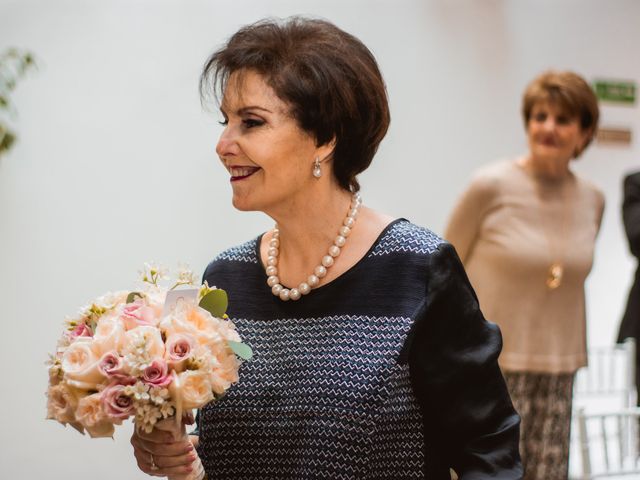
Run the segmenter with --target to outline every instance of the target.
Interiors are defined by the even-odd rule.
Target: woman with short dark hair
[[[451,468],[462,478],[519,478],[521,473],[517,448],[519,419],[512,406],[496,360],[502,344],[498,327],[485,321],[453,247],[428,230],[363,206],[356,176],[368,167],[390,123],[385,85],[373,55],[359,40],[326,21],[295,17],[283,21],[266,20],[239,30],[206,64],[201,83],[202,93],[217,92],[225,128],[217,144],[217,154],[230,175],[233,205],[241,211],[263,211],[277,223],[273,229],[244,244],[221,253],[206,268],[204,280],[229,292],[229,312],[244,340],[254,348],[254,359],[241,367],[240,380],[223,399],[200,410],[196,454],[186,436],[165,444],[164,432],[136,433],[131,437],[139,467],[151,475],[184,475],[198,456],[210,478],[434,478],[449,478]]]
[[[445,236],[455,247],[468,273],[485,315],[501,327],[505,342],[500,361],[516,409],[522,418],[520,445],[526,479],[567,479],[573,382],[576,370],[586,365],[586,328],[584,283],[592,265],[595,241],[600,225],[605,199],[598,188],[573,173],[570,168],[571,161],[580,156],[594,136],[599,116],[597,100],[589,85],[576,73],[548,71],[535,78],[526,89],[522,101],[522,112],[530,150],[523,156],[487,166],[477,173],[452,213]]]

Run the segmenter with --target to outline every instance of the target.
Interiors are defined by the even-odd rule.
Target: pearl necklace
[[[334,263],[334,259],[340,255],[342,246],[343,248],[347,238],[350,234],[357,217],[359,209],[362,203],[360,195],[356,192],[352,198],[349,211],[343,222],[333,243],[328,250],[328,254],[323,257],[320,264],[316,266],[312,274],[308,276],[307,281],[302,283],[296,288],[287,289],[280,284],[277,268],[280,242],[279,237],[280,233],[277,224],[274,228],[268,251],[266,273],[268,277],[267,284],[271,289],[273,295],[279,297],[282,301],[297,300],[303,295],[307,294],[320,283],[320,279],[326,276],[328,270]]]

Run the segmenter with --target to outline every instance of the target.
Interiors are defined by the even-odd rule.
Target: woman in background
[[[390,122],[385,85],[373,55],[359,40],[326,21],[295,17],[285,21],[267,20],[241,29],[207,62],[202,81],[203,92],[222,92],[221,113],[224,127],[216,151],[231,180],[234,207],[242,211],[262,211],[276,222],[275,228],[217,256],[205,271],[204,280],[229,292],[229,313],[243,338],[254,349],[254,359],[241,367],[240,380],[223,399],[200,410],[198,451],[193,451],[187,437],[167,438],[165,432],[136,432],[131,439],[140,470],[158,476],[184,474],[199,457],[209,478],[278,479],[448,478],[452,467],[462,479],[516,479],[522,476],[517,446],[519,423],[497,363],[501,342],[498,327],[485,321],[454,249],[428,230],[368,208],[361,200],[356,176],[369,166]]]
[[[501,326],[505,345],[499,360],[515,407],[521,416],[521,452],[526,479],[567,479],[573,381],[575,372],[586,363],[586,331],[584,283],[592,265],[594,246],[604,208],[603,194],[594,185],[572,173],[571,161],[581,155],[592,139],[599,117],[597,100],[588,84],[575,73],[549,71],[534,79],[524,93],[522,111],[530,151],[520,157],[490,165],[480,170],[459,200],[449,220],[445,236],[455,247],[465,267],[486,317]]]

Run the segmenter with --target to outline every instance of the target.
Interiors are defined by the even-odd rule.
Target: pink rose
[[[73,340],[78,337],[92,337],[93,333],[89,327],[85,324],[84,323],[80,323],[69,333],[69,337]]]
[[[100,360],[97,368],[107,377],[113,379],[128,379],[129,376],[125,369],[125,366],[122,358],[115,351],[111,351],[104,354]]]
[[[179,373],[183,371],[187,359],[193,356],[193,352],[196,345],[196,341],[191,335],[183,334],[175,334],[166,339],[166,345],[165,358],[170,366]]]
[[[162,359],[155,359],[149,366],[144,369],[142,379],[145,384],[156,387],[165,387],[171,383],[172,378],[169,372],[168,366],[166,361]]]
[[[137,301],[124,305],[122,310],[121,317],[124,321],[125,327],[128,330],[141,326],[156,326],[158,323],[158,318],[155,310],[148,305],[144,304],[142,300],[135,300]]]
[[[112,419],[126,419],[134,413],[134,407],[133,398],[125,393],[126,386],[119,384],[112,384],[103,390],[101,394],[101,401],[103,410],[108,417]]]

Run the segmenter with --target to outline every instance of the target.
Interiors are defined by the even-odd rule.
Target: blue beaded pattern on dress
[[[270,321],[234,320],[243,338],[254,350],[254,359],[241,367],[241,379],[218,404],[204,409],[200,435],[205,454],[203,459],[206,469],[215,478],[322,478],[343,479],[366,478],[423,478],[423,454],[422,417],[411,390],[408,365],[396,362],[411,324],[411,319],[343,315],[334,317],[282,319]]]
[[[253,239],[238,246],[229,249],[223,252],[214,258],[213,262],[220,260],[234,261],[238,262],[255,263],[259,263],[256,254],[256,247],[257,239]]]
[[[428,255],[434,252],[445,241],[434,233],[426,228],[420,227],[407,221],[401,221],[392,225],[376,244],[369,254],[369,256],[379,256],[397,252],[414,253]]]

